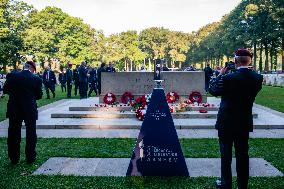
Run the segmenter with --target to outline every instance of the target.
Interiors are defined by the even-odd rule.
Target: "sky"
[[[73,16],[82,18],[86,24],[90,24],[93,28],[101,30],[107,35],[129,30],[135,30],[140,31],[146,28],[153,27],[163,27],[175,31],[191,32],[196,31],[201,27],[209,23],[220,20],[222,16],[228,13],[242,1],[240,0],[22,0],[25,2],[32,5],[37,9],[40,10],[47,6],[53,6],[61,8],[65,12]]]

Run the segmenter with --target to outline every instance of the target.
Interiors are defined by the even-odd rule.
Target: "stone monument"
[[[157,86],[153,91],[151,101],[146,113],[145,119],[142,125],[133,153],[126,175],[129,176],[189,176],[188,170],[178,138],[176,130],[174,124],[165,95],[164,90],[160,86],[161,81],[159,66],[159,60],[156,63],[156,68],[154,73]]]
[[[102,75],[102,92],[100,98],[100,102],[103,102],[103,98],[107,93],[111,93],[115,94],[118,100],[120,101],[122,95],[126,92],[130,92],[136,97],[151,93],[156,84],[153,81],[153,72],[119,72],[113,73],[103,72]],[[179,95],[181,100],[188,99],[189,95],[193,92],[199,92],[203,97],[203,102],[206,102],[205,83],[205,79],[204,72],[202,71],[185,72],[179,71],[181,72],[162,72],[163,80],[162,86],[166,93],[171,92],[175,92]]]

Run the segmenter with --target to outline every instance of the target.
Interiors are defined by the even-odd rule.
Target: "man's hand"
[[[228,72],[228,68],[226,67],[225,67],[221,69],[220,74],[221,75],[223,75],[227,73]]]

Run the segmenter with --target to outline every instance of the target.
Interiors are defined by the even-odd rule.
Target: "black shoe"
[[[15,165],[19,163],[19,160],[11,160],[11,164]]]
[[[25,160],[27,161],[27,164],[33,164],[35,162],[36,158],[32,158],[34,159],[29,159]]]

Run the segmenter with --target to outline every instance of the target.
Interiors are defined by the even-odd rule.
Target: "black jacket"
[[[209,67],[207,66],[204,70],[205,74],[205,78],[208,82],[210,80],[213,75],[213,70]]]
[[[97,71],[94,69],[90,71],[89,74],[90,74],[88,82],[89,80],[89,83],[96,83],[97,81]]]
[[[76,84],[80,83],[79,82],[79,74],[78,69],[74,69],[73,72],[73,80],[75,83]]]
[[[242,68],[233,73],[229,74],[220,76],[210,81],[209,91],[212,95],[217,96],[221,96],[221,102],[216,124],[216,130],[233,131],[253,131],[253,123],[252,110],[253,104],[258,93],[262,88],[263,76],[256,73],[256,72],[246,68]]]
[[[29,119],[37,119],[38,117],[37,107],[36,100],[41,99],[43,94],[42,91],[42,80],[38,76],[34,75],[28,70],[26,70],[16,73],[11,73],[7,75],[7,79],[4,86],[4,93],[9,95],[9,100],[7,106],[7,115],[6,113],[7,118],[15,118],[15,117],[24,119],[28,118]]]
[[[116,69],[113,67],[107,67],[106,70],[106,72],[116,72]]]
[[[102,72],[106,72],[106,69],[102,67],[100,67],[97,71],[97,73],[98,81],[101,82],[101,74]]]
[[[87,83],[88,82],[88,78],[87,74],[88,72],[87,68],[83,66],[81,66],[78,68],[79,76],[79,82],[82,82]]]
[[[49,72],[49,79],[47,78],[48,74],[48,72],[46,69],[43,74],[43,84],[46,85],[55,85],[56,83],[56,78],[54,73],[51,69]]]
[[[60,84],[66,84],[66,75],[63,73],[59,73],[59,80]]]
[[[66,71],[65,75],[67,83],[72,83],[73,78],[73,74],[72,70],[68,68]]]

